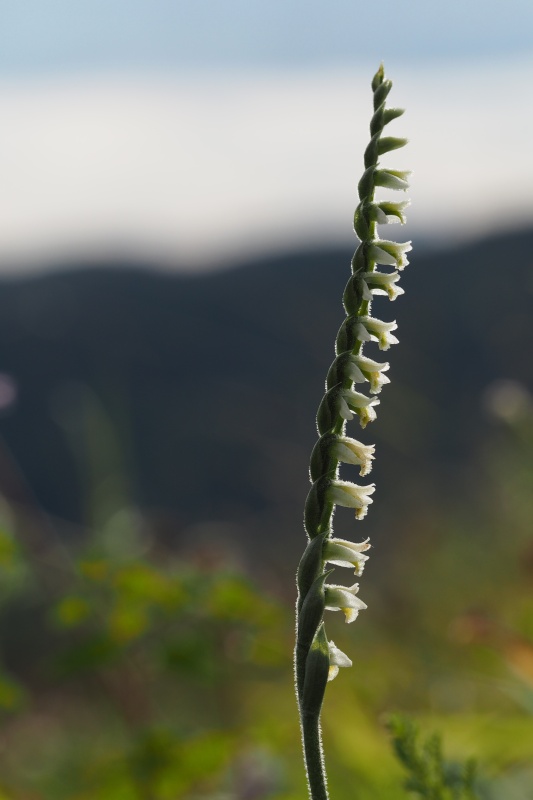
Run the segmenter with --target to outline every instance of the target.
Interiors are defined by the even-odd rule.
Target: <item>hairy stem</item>
[[[327,779],[324,762],[320,721],[318,714],[309,714],[301,713],[301,727],[305,765],[310,796],[312,800],[328,800]]]

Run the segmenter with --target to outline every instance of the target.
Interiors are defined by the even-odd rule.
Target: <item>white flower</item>
[[[346,420],[353,419],[353,412],[357,413],[360,419],[360,425],[364,428],[368,422],[375,420],[376,414],[373,406],[379,404],[379,400],[374,397],[370,398],[358,392],[348,389],[341,389],[339,396],[339,413],[342,418]]]
[[[383,169],[374,171],[374,185],[396,190],[405,190],[410,186],[407,179],[411,172],[409,171],[405,171],[387,170]]]
[[[369,540],[359,543],[354,543],[347,540],[332,538],[328,538],[325,543],[324,556],[324,560],[337,566],[345,567],[349,568],[353,566],[358,577],[363,573],[365,562],[370,558],[361,552],[370,548]]]
[[[338,648],[336,646],[333,641],[329,641],[328,643],[330,663],[328,677],[328,681],[333,680],[337,675],[339,671],[339,668],[350,667],[352,666],[352,661]]]
[[[383,373],[389,369],[388,362],[379,363],[363,356],[355,355],[351,355],[345,364],[345,373],[354,383],[362,383],[368,380],[370,383],[370,390],[372,394],[376,394],[380,392],[383,385],[390,382],[390,379]]]
[[[391,301],[395,300],[399,295],[404,294],[403,288],[395,285],[400,278],[399,272],[385,273],[375,272],[366,272],[362,274],[363,284],[363,295],[364,299],[369,299],[365,295],[365,285],[370,295],[374,294],[383,295],[387,294]]]
[[[405,208],[410,205],[410,200],[397,202],[385,201],[377,203],[372,203],[367,206],[369,219],[379,224],[387,224],[391,222],[399,222],[405,225],[406,219],[404,212]]]
[[[357,326],[357,336],[359,340],[364,341],[369,339],[364,339],[360,333],[359,329],[364,330],[371,339],[373,337],[378,341],[380,350],[388,350],[391,344],[398,343],[398,339],[390,331],[397,329],[397,324],[395,321],[391,322],[386,322],[367,316],[362,316]]]
[[[371,469],[371,462],[374,457],[375,445],[366,445],[354,439],[344,436],[338,436],[332,446],[331,450],[335,458],[342,462],[356,465],[360,465],[360,475],[363,476],[369,473]]]
[[[390,366],[388,362],[379,363],[363,356],[352,356],[364,378],[369,380],[370,384],[370,392],[376,394],[380,392],[383,385],[390,382],[390,379],[382,373],[388,370]]]
[[[338,480],[332,480],[328,487],[327,491],[330,501],[334,504],[355,509],[355,515],[357,519],[363,519],[367,512],[368,506],[373,502],[370,496],[375,490],[375,484],[371,484],[366,486],[361,486],[349,482]]]
[[[342,610],[345,615],[345,621],[350,624],[357,618],[359,611],[367,608],[366,604],[356,596],[359,588],[358,584],[349,587],[330,585],[325,585],[325,608],[328,610]]]
[[[411,242],[399,243],[386,240],[377,240],[370,245],[368,252],[370,259],[380,264],[395,266],[399,269],[403,269],[409,263],[405,254],[412,249]]]
[[[406,208],[410,205],[410,200],[395,202],[388,201],[380,202],[377,206],[382,215],[386,218],[387,222],[394,222],[398,221],[402,224],[405,224],[406,220],[404,212]]]

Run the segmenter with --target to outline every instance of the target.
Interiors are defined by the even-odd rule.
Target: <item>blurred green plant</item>
[[[477,771],[476,762],[471,758],[463,764],[446,761],[443,756],[441,736],[434,734],[420,742],[419,730],[413,721],[403,716],[396,715],[390,718],[388,725],[397,757],[410,775],[405,782],[405,788],[425,800],[478,800],[480,796],[476,789]]]
[[[0,797],[9,800],[166,800],[228,797],[294,800],[303,795],[299,772],[297,727],[291,716],[290,666],[286,655],[292,638],[291,599],[273,599],[252,577],[219,554],[192,550],[186,558],[151,537],[149,524],[117,501],[98,517],[102,523],[64,546],[45,531],[50,547],[31,550],[39,521],[4,504],[0,509],[0,640],[2,656],[0,702]],[[485,800],[530,800],[532,783],[531,754],[533,747],[533,606],[530,599],[531,567],[530,521],[533,505],[530,488],[533,418],[528,411],[515,423],[495,426],[492,440],[471,464],[479,482],[473,505],[442,504],[427,494],[399,521],[398,541],[384,551],[386,578],[367,589],[374,613],[361,622],[356,675],[347,670],[343,684],[332,684],[321,720],[328,749],[331,792],[340,800],[352,800],[355,790],[361,800],[405,800],[401,768],[389,750],[388,737],[377,721],[391,706],[405,709],[424,730],[441,730],[456,763],[464,763],[472,752],[480,763],[490,765],[490,776],[475,788]],[[331,619],[331,635],[343,651],[350,637],[340,619]],[[513,526],[506,529],[511,498]]]
[[[237,795],[239,777],[231,772],[243,756],[242,727],[244,713],[237,685],[274,676],[286,668],[286,645],[279,639],[287,618],[280,604],[257,591],[250,580],[220,562],[212,568],[179,559],[153,543],[134,542],[130,530],[126,547],[117,547],[117,532],[109,527],[83,540],[79,554],[71,554],[71,569],[64,572],[52,591],[39,590],[30,558],[5,524],[0,530],[0,582],[3,606],[2,637],[12,665],[0,673],[0,710],[12,744],[8,753],[0,750],[0,774],[7,797],[40,797],[69,798],[158,800],[228,791]],[[289,625],[284,632],[289,641]]]

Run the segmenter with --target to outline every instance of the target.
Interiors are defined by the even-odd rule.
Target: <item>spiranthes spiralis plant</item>
[[[399,271],[407,265],[406,253],[411,249],[410,245],[377,238],[377,225],[395,221],[404,223],[406,202],[377,201],[374,194],[377,187],[406,190],[408,173],[379,167],[379,157],[406,144],[405,139],[382,135],[385,126],[404,112],[400,109],[387,108],[386,99],[392,87],[381,66],[372,81],[374,113],[370,125],[371,138],[364,155],[364,172],[358,187],[360,201],[355,212],[354,228],[360,242],[352,260],[352,272],[343,295],[346,317],[337,335],[335,348],[336,356],[327,374],[326,391],[318,409],[317,422],[319,437],[311,455],[310,474],[312,485],[305,506],[304,524],[309,541],[299,565],[297,578],[298,590],[295,659],[295,679],[309,792],[312,800],[326,800],[328,793],[321,738],[320,715],[327,682],[336,676],[340,667],[351,667],[352,661],[327,638],[323,618],[325,610],[343,610],[347,622],[352,622],[366,605],[358,596],[358,585],[347,586],[327,584],[331,570],[326,569],[328,564],[354,568],[356,576],[360,575],[367,559],[368,541],[357,543],[334,537],[332,524],[335,505],[354,507],[357,520],[365,517],[375,485],[360,485],[339,479],[339,462],[358,466],[361,477],[369,474],[375,448],[345,435],[346,423],[357,416],[362,429],[376,417],[377,396],[387,379],[388,363],[375,361],[362,353],[366,342],[376,342],[382,351],[398,341],[392,332],[397,327],[395,322],[385,322],[370,315],[374,295],[386,295],[392,300],[404,292],[398,285]],[[354,384],[369,383],[369,395],[354,390]]]

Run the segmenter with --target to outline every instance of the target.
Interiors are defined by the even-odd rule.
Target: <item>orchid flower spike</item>
[[[322,703],[328,681],[336,677],[340,668],[351,666],[351,659],[327,639],[324,618],[325,610],[342,610],[347,623],[353,622],[366,605],[358,596],[358,584],[345,586],[326,582],[334,567],[352,568],[358,577],[362,574],[368,559],[369,540],[358,543],[334,537],[333,521],[336,505],[352,508],[358,521],[365,517],[373,500],[375,484],[360,485],[340,478],[339,470],[357,467],[362,477],[371,471],[375,447],[347,436],[346,429],[356,415],[362,428],[376,418],[379,400],[376,396],[390,380],[387,375],[390,363],[374,359],[366,350],[367,345],[385,351],[399,341],[393,333],[397,328],[396,322],[385,322],[371,313],[375,298],[385,297],[392,301],[404,293],[399,285],[400,273],[408,264],[407,255],[411,250],[411,242],[400,243],[379,237],[377,227],[394,221],[405,224],[405,211],[409,201],[375,200],[376,187],[399,191],[407,190],[410,172],[381,166],[380,157],[404,146],[407,139],[383,135],[385,127],[404,113],[401,109],[387,107],[386,100],[392,86],[381,66],[372,81],[373,113],[370,125],[370,141],[364,153],[364,171],[358,186],[359,202],[354,215],[354,228],[360,242],[352,259],[352,272],[342,296],[346,317],[337,334],[334,360],[327,373],[326,390],[317,413],[318,440],[313,448],[310,465],[311,488],[305,504],[304,525],[309,540],[298,569],[297,638],[295,650],[295,676],[310,800],[328,800],[327,788],[319,722]],[[368,384],[370,396],[356,390]]]

